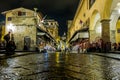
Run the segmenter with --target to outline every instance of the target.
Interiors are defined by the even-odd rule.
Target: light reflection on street
[[[76,79],[87,80],[119,80],[120,78],[120,62],[111,58],[103,57],[95,55],[89,54],[78,54],[72,53],[74,54],[68,53],[62,53],[56,52],[58,53],[35,53],[18,57],[13,57],[6,59],[0,60],[0,78],[4,80],[6,79],[15,80],[24,80],[29,79],[36,80],[43,79],[50,80],[48,79],[61,80],[72,80]]]
[[[59,62],[60,54],[58,53],[56,53],[56,62],[59,63],[60,61]]]
[[[49,65],[48,64],[48,53],[46,52],[47,53],[42,53],[44,54],[44,58],[45,62],[44,65],[45,69],[47,69]]]

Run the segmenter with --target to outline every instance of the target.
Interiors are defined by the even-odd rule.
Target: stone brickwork
[[[36,17],[34,15],[34,11],[28,9],[22,8],[19,8],[15,9],[5,12],[6,14],[6,33],[11,29],[14,36],[14,38],[17,48],[17,50],[23,50],[24,44],[24,37],[27,36],[31,39],[30,44],[30,49],[35,49],[36,43],[36,29],[37,23],[36,25],[35,19]],[[8,20],[8,18],[11,18],[11,20]]]

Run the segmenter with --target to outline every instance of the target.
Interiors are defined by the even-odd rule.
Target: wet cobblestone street
[[[0,56],[0,80],[120,80],[120,63],[119,59],[117,60],[111,57],[112,58],[108,58],[108,57],[90,54],[84,54],[66,53],[45,53],[27,52],[16,52],[15,55],[7,56],[4,55]],[[115,54],[118,55],[120,54]]]

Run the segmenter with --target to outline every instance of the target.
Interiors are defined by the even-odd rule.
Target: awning
[[[78,37],[79,38],[89,38],[89,33],[87,32],[79,32],[77,33]]]
[[[88,27],[76,31],[70,39],[69,42],[71,42],[71,40],[73,41],[74,40],[73,38],[77,35],[77,38],[79,38],[81,34],[78,34],[78,33],[82,33],[82,32],[88,32],[89,28]],[[78,37],[79,36],[79,37]],[[76,39],[76,38],[75,38]]]
[[[77,33],[74,37],[74,39],[73,37],[71,41],[76,41],[77,40],[79,35]]]
[[[49,38],[56,43],[55,39],[45,30],[43,30],[39,28],[37,28],[37,33],[38,31],[37,35],[41,36],[45,36],[44,35]]]
[[[38,32],[37,35],[42,36],[46,34],[43,32]]]

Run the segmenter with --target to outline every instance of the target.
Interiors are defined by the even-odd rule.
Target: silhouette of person
[[[9,33],[4,36],[4,40],[6,41],[6,45],[7,45],[10,39],[10,32],[7,32]]]

